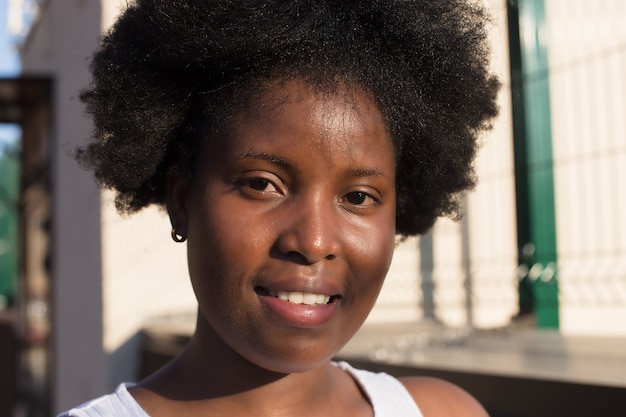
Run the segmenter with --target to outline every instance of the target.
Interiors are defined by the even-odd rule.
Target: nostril
[[[317,262],[320,258],[310,255],[308,256],[298,251],[289,251],[285,256],[295,262],[303,264],[311,264]],[[338,257],[334,254],[329,254],[321,258],[328,260],[333,260]]]
[[[303,265],[307,265],[311,263],[303,254],[295,250],[284,252],[278,250],[273,252],[274,256],[278,258],[299,264]]]
[[[294,259],[302,260],[306,260],[305,256],[299,252],[297,251],[290,251],[288,252],[287,253],[287,257]]]

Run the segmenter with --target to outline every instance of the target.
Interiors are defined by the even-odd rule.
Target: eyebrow
[[[382,170],[376,169],[354,169],[348,171],[349,175],[356,177],[381,176],[386,176],[384,172]]]
[[[247,151],[249,152],[235,154],[235,159],[244,159],[248,158],[265,160],[272,163],[291,167],[293,165],[288,160],[284,159],[272,154],[268,153],[260,153],[252,151]]]
[[[287,166],[290,169],[294,169],[294,165],[289,161],[270,153],[247,151],[249,152],[235,154],[235,159],[244,159],[248,158],[264,160],[274,164]],[[348,175],[354,177],[363,177],[380,176],[385,177],[386,175],[382,170],[375,168],[359,168],[348,170]]]

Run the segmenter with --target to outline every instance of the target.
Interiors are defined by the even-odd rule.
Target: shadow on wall
[[[136,382],[141,379],[140,372],[140,367],[141,349],[143,337],[141,332],[138,332],[129,338],[116,350],[108,354],[108,378],[107,387],[109,392],[114,390],[120,383],[127,382]]]
[[[164,331],[147,328],[136,333],[117,349],[108,355],[109,373],[108,387],[111,392],[122,382],[138,382],[155,372],[170,361],[182,351],[189,342],[191,335],[183,331]]]

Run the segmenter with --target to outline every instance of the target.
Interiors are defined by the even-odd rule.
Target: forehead
[[[347,146],[354,137],[384,139],[393,154],[393,145],[382,115],[374,101],[367,92],[357,86],[341,83],[319,87],[300,80],[272,82],[265,84],[249,103],[246,109],[235,117],[231,126],[232,133],[243,132],[252,127],[277,133],[284,129],[294,131],[315,126],[317,133],[316,137],[320,139],[332,139],[333,147],[338,149],[343,145]]]

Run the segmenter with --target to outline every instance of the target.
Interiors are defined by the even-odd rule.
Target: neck
[[[261,415],[258,410],[291,410],[291,415],[305,415],[314,409],[325,405],[340,381],[345,385],[347,375],[328,362],[319,367],[308,371],[288,374],[276,373],[260,367],[244,358],[227,345],[223,341],[207,323],[199,318],[196,330],[189,344],[181,355],[161,370],[141,383],[139,387],[157,395],[161,400],[186,405],[195,404],[205,410],[210,406],[213,411],[217,408],[227,410],[233,415]]]

